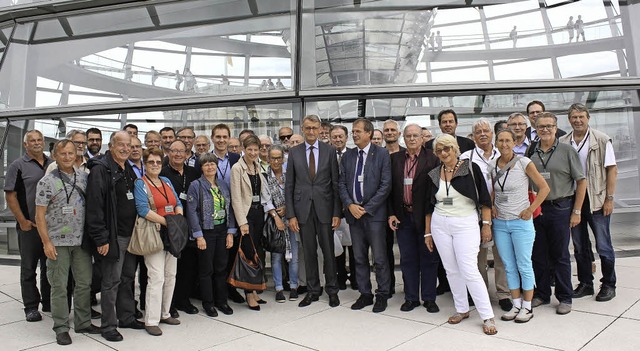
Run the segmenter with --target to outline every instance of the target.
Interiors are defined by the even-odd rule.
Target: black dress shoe
[[[400,310],[404,312],[408,312],[411,311],[417,307],[420,306],[420,302],[418,301],[412,301],[406,300],[401,306]]]
[[[120,323],[119,324],[119,328],[132,329],[140,330],[145,329],[145,325],[144,323],[137,320],[133,320],[135,321],[126,324]]]
[[[423,304],[423,305],[429,313],[436,313],[440,311],[439,307],[438,306],[435,301],[427,300],[425,300]]]
[[[312,302],[317,301],[319,300],[318,296],[316,296],[310,293],[308,293],[299,304],[299,307],[304,307],[309,306]]]
[[[371,294],[361,294],[359,298],[356,301],[351,307],[352,310],[358,310],[362,309],[367,306],[372,305],[373,305],[373,295]]]
[[[82,333],[91,334],[101,334],[101,328],[96,326],[92,324],[91,323],[88,327],[81,329],[77,329],[74,331],[78,334]]]
[[[510,311],[512,309],[513,305],[510,299],[506,298],[507,299],[501,299],[499,300],[499,304],[502,310],[506,312]]]
[[[25,315],[27,323],[28,322],[35,322],[40,321],[42,320],[42,316],[38,310],[37,309],[33,309],[31,310],[25,311]]]
[[[70,345],[72,342],[71,338],[68,332],[61,332],[56,335],[56,341],[58,345]]]
[[[232,301],[236,303],[241,304],[245,302],[245,298],[241,296],[235,288],[231,288],[228,292],[228,298]]]
[[[171,307],[170,309],[170,313],[171,317],[175,318],[179,318],[180,316],[176,308],[175,307]]]
[[[615,297],[616,295],[615,288],[604,286],[602,286],[599,292],[596,297],[596,301],[602,302],[609,301]]]
[[[329,294],[329,306],[332,307],[336,307],[340,305],[340,301],[337,293],[333,293],[335,294]]]
[[[91,309],[91,319],[97,319],[101,318],[101,313],[92,308]]]
[[[197,307],[189,303],[189,304],[182,306],[176,306],[176,309],[179,310],[183,311],[188,314],[195,314],[199,313],[199,311]]]
[[[577,288],[573,291],[573,298],[579,298],[592,295],[594,294],[594,290],[593,286],[585,285],[587,284],[580,283]]]
[[[108,341],[113,342],[118,342],[123,340],[123,336],[116,330],[112,330],[110,331],[101,333],[102,337]]]
[[[233,313],[233,309],[227,304],[223,304],[225,305],[216,305],[215,307],[221,312],[226,315],[232,315]]]
[[[377,313],[379,313],[385,311],[387,307],[387,299],[382,297],[377,297],[375,301],[374,308],[373,306],[372,312]]]
[[[212,306],[203,307],[206,314],[210,317],[218,317],[218,313],[214,307]]]

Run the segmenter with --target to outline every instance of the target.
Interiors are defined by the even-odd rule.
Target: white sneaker
[[[515,318],[515,322],[518,323],[525,323],[529,321],[533,316],[533,311],[526,308],[522,308],[519,312]]]
[[[502,315],[501,318],[504,321],[510,321],[514,320],[518,316],[522,309],[515,306],[513,306],[510,311]]]

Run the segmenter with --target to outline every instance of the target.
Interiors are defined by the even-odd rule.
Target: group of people
[[[179,325],[179,310],[192,315],[200,311],[189,298],[199,298],[208,317],[234,313],[228,302],[245,303],[256,312],[265,302],[256,290],[243,286],[244,297],[227,281],[240,247],[252,246],[263,264],[266,258],[262,237],[264,224],[272,221],[286,241],[285,251],[270,254],[276,302],[295,301],[306,292],[298,306],[309,306],[326,291],[331,308],[341,304],[337,293],[349,284],[361,294],[350,309],[358,310],[372,305],[373,312],[383,312],[395,291],[393,242],[398,242],[405,300],[400,309],[408,313],[423,304],[428,313],[440,312],[435,297],[451,290],[456,311],[447,321],[454,325],[469,317],[471,304],[476,306],[486,335],[498,333],[488,290],[488,249],[493,253],[497,296],[505,321],[528,322],[533,316],[533,308],[551,302],[551,288],[554,284],[558,315],[571,312],[572,299],[594,295],[593,254],[587,226],[591,226],[602,267],[602,284],[595,300],[607,301],[615,297],[615,260],[609,228],[618,171],[610,137],[589,127],[590,113],[584,105],[574,103],[566,112],[573,130],[567,134],[557,127],[557,117],[539,101],[530,102],[526,114],[516,112],[493,126],[484,117],[472,123],[473,140],[455,134],[459,122],[454,109],[443,110],[437,115],[441,134],[434,139],[429,129],[408,123],[402,130],[395,120],[386,121],[380,131],[366,118],[355,119],[350,128],[330,124],[311,114],[303,118],[300,136],[289,127],[280,127],[277,144],[268,136],[244,130],[234,139],[227,124],[214,125],[210,136],[197,136],[191,127],[146,132],[143,145],[133,124],[111,134],[107,150],[103,155],[101,130],[72,131],[55,145],[50,159],[43,153],[44,137],[37,129],[24,134],[25,156],[14,161],[8,168],[5,183],[6,202],[17,220],[21,260],[21,285],[26,321],[34,322],[43,319],[38,308],[52,313],[57,343],[71,344],[69,315],[73,295],[75,333],[101,334],[109,342],[123,339],[117,328],[143,329],[153,336],[163,334],[158,324]],[[140,258],[127,251],[135,224],[141,217],[155,224],[165,236],[171,215],[187,217],[190,241],[178,255],[166,249]],[[580,285],[572,289],[569,239],[573,240]],[[140,302],[135,301],[135,275],[139,268]],[[370,251],[373,259],[376,287],[371,283]],[[101,312],[91,309],[99,292]],[[40,262],[40,290],[36,283],[36,268]],[[91,318],[101,318],[101,327],[91,324]],[[356,147],[346,148],[350,134]]]

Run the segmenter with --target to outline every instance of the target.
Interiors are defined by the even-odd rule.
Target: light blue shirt
[[[212,154],[218,158],[217,173],[217,178],[218,182],[224,182],[229,190],[230,188],[230,184],[231,172],[230,167],[229,156],[228,151],[223,158],[219,158],[212,150]]]

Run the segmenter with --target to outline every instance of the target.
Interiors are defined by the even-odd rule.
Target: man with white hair
[[[272,140],[270,136],[263,134],[258,136],[261,144],[259,150],[259,162],[261,169],[261,173],[266,173],[269,167],[268,157],[269,149],[272,145]]]
[[[460,157],[461,160],[465,159],[469,159],[479,166],[485,176],[485,179],[489,193],[492,193],[493,185],[488,168],[488,163],[492,160],[496,159],[501,155],[493,143],[493,129],[490,122],[484,118],[479,118],[472,126],[473,135],[476,146],[475,149],[464,152]],[[496,245],[491,245],[494,260],[495,278],[495,282],[499,304],[504,311],[509,311],[513,307],[510,298],[510,292],[507,285],[505,268],[501,259]],[[478,254],[478,267],[485,283],[488,288],[488,267],[487,263],[488,247],[482,245]]]

